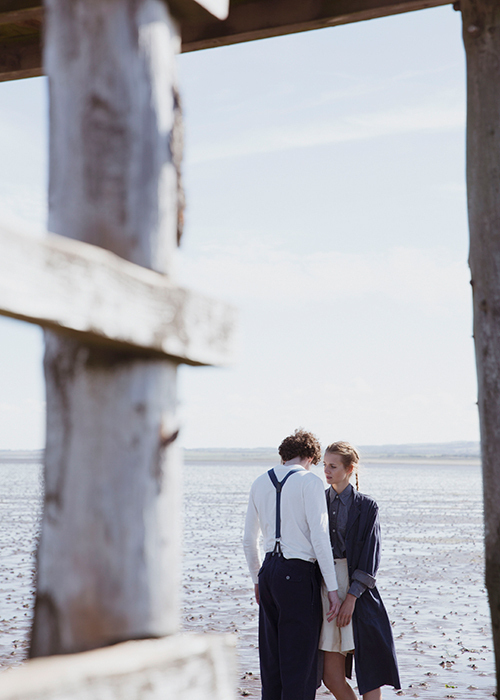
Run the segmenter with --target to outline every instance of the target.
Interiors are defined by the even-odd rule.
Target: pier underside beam
[[[179,23],[183,52],[209,48],[372,19],[449,4],[449,0],[236,0],[230,2],[229,14],[225,20],[227,0],[170,0],[169,5]],[[0,0],[0,81],[42,75],[43,71],[41,42],[44,13],[42,0]]]

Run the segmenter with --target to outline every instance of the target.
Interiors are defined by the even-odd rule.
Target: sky
[[[447,7],[181,55],[177,64],[185,117],[186,147],[183,168],[187,199],[186,226],[178,260],[178,280],[184,285],[238,306],[238,349],[233,365],[227,368],[181,367],[179,374],[181,441],[185,447],[238,447],[275,446],[299,425],[313,431],[325,443],[343,439],[359,444],[441,442],[478,439],[474,353],[473,348],[465,178],[465,67],[460,14]],[[0,84],[0,222],[42,235],[46,225],[47,154],[47,83],[42,78]],[[44,444],[43,342],[39,328],[0,318],[0,449],[36,449]]]

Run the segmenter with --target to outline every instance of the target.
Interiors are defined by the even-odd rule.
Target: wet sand
[[[443,698],[481,699],[491,697],[495,688],[492,643],[486,595],[483,584],[481,480],[479,467],[468,465],[367,464],[361,476],[361,490],[373,495],[379,502],[383,535],[383,559],[377,582],[392,621],[403,687],[397,694],[392,688],[384,688],[383,699],[402,695],[437,700]],[[260,698],[257,644],[257,609],[241,546],[241,538],[248,490],[253,479],[266,468],[261,465],[188,464],[185,469],[185,521],[182,626],[186,632],[229,632],[237,635],[239,654],[238,695]],[[41,490],[36,466],[1,466],[0,521],[0,669],[18,665],[26,658],[33,603],[33,560]],[[332,697],[325,688],[319,689],[317,697]]]

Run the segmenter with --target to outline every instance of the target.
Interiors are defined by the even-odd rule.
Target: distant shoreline
[[[481,460],[479,457],[467,456],[449,456],[445,455],[437,456],[405,456],[399,457],[392,456],[384,457],[367,457],[361,461],[361,466],[365,465],[374,464],[426,464],[430,463],[444,465],[460,465],[481,466]]]
[[[409,444],[401,445],[379,445],[359,446],[361,464],[380,463],[395,463],[404,464],[408,463],[423,464],[427,463],[477,465],[481,464],[480,455],[480,447],[478,442],[467,442]],[[190,448],[184,449],[184,461],[189,464],[223,462],[239,462],[261,464],[278,464],[280,459],[276,448],[264,448]]]
[[[44,450],[0,450],[0,464],[39,464],[43,462],[44,456]]]
[[[360,446],[361,464],[419,464],[480,465],[479,443],[469,442],[455,442],[457,443],[365,446]],[[188,464],[198,464],[202,463],[219,464],[230,463],[275,465],[279,463],[279,456],[276,448],[264,447],[266,448],[183,448],[184,462]],[[44,457],[44,450],[0,450],[0,464],[42,464]]]

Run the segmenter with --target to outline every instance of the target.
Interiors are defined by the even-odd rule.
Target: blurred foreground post
[[[176,403],[176,362],[81,343],[56,332],[46,330],[47,439],[45,465],[45,504],[38,558],[38,579],[31,656],[39,656],[81,651],[129,639],[161,636],[177,631],[179,610],[178,589],[180,539]],[[132,262],[170,274],[176,245],[179,212],[175,144],[178,125],[174,59],[179,45],[177,26],[162,0],[46,0],[45,60],[50,92],[50,150],[49,231],[103,247]]]
[[[47,393],[47,437],[45,461],[45,501],[38,555],[38,576],[31,650],[32,661],[0,679],[0,700],[121,700],[166,700],[232,700],[234,689],[234,640],[226,636],[179,635],[180,505],[176,372],[178,364],[225,364],[231,357],[233,309],[177,286],[173,277],[173,259],[181,235],[183,198],[180,177],[182,125],[175,75],[175,58],[180,42],[177,23],[164,0],[46,0],[45,60],[50,90],[50,166],[49,227],[52,233],[40,241],[0,227],[0,314],[39,324],[46,330],[45,372]],[[186,16],[213,12],[220,17],[227,16],[228,0],[170,0],[176,11]]]
[[[467,56],[467,179],[470,237],[470,265],[472,277],[474,312],[474,332],[478,381],[478,399],[480,422],[484,487],[486,582],[491,612],[497,674],[497,688],[500,669],[500,0],[461,0],[464,42]]]

